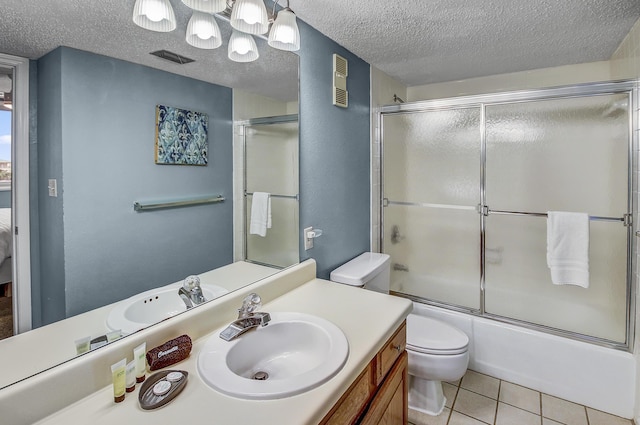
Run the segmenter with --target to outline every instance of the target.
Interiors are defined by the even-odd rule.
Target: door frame
[[[29,59],[0,53],[0,65],[13,68],[14,74],[12,128],[12,181],[11,186],[12,196],[13,253],[11,258],[13,279],[12,287],[13,295],[13,322],[14,334],[21,333],[32,329],[31,275],[30,234],[29,145]]]

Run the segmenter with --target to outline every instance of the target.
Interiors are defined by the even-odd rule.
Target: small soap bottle
[[[126,392],[129,393],[135,391],[136,381],[136,363],[135,359],[126,364]]]

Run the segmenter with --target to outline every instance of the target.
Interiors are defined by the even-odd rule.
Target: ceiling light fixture
[[[296,20],[296,16],[289,7],[289,3],[287,0],[287,7],[280,11],[278,13],[272,25],[268,40],[268,45],[281,50],[290,51],[298,51],[300,47],[300,35]]]
[[[186,39],[187,43],[195,47],[203,49],[214,49],[221,46],[222,40],[220,29],[213,15],[211,14],[198,11],[194,11],[188,23],[186,35]]]
[[[236,0],[233,5],[230,23],[234,29],[250,34],[258,35],[259,34],[264,34],[268,31],[269,25],[269,16],[268,18],[266,7],[263,0]]]
[[[176,20],[173,9],[168,0],[136,0],[133,13],[133,21],[141,27],[150,30],[160,32],[170,32],[176,28]]]
[[[250,62],[256,60],[259,56],[259,55],[255,41],[251,34],[245,33],[234,29],[230,38],[228,48],[228,58],[237,62]]]
[[[226,0],[181,0],[185,5],[194,10],[212,14],[222,12],[227,8],[227,4]]]
[[[188,44],[201,49],[214,49],[222,45],[220,30],[214,17],[215,13],[222,18],[229,21],[233,29],[228,48],[228,59],[240,62],[249,62],[257,59],[259,55],[255,41],[251,35],[259,35],[267,33],[271,24],[271,28],[267,41],[268,45],[274,48],[287,51],[296,51],[300,49],[300,35],[295,15],[289,7],[289,0],[285,8],[276,13],[277,0],[273,1],[273,8],[270,15],[263,0],[182,0],[183,4],[194,10],[186,31],[186,40]],[[142,28],[160,32],[168,32],[176,28],[175,16],[169,0],[136,0],[133,15],[133,21]]]

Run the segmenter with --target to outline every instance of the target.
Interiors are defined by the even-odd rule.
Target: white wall
[[[534,89],[591,82],[611,80],[611,71],[609,61],[596,62],[539,69],[528,71],[496,75],[484,77],[411,87],[407,89],[408,101],[416,101],[490,93],[530,89]]]

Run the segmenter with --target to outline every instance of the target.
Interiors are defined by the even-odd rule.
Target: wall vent
[[[348,94],[347,87],[348,63],[346,59],[336,54],[333,54],[333,105],[345,108],[348,108]]]
[[[194,62],[194,60],[180,55],[166,50],[161,50],[149,53],[158,57],[181,65],[189,63]]]

